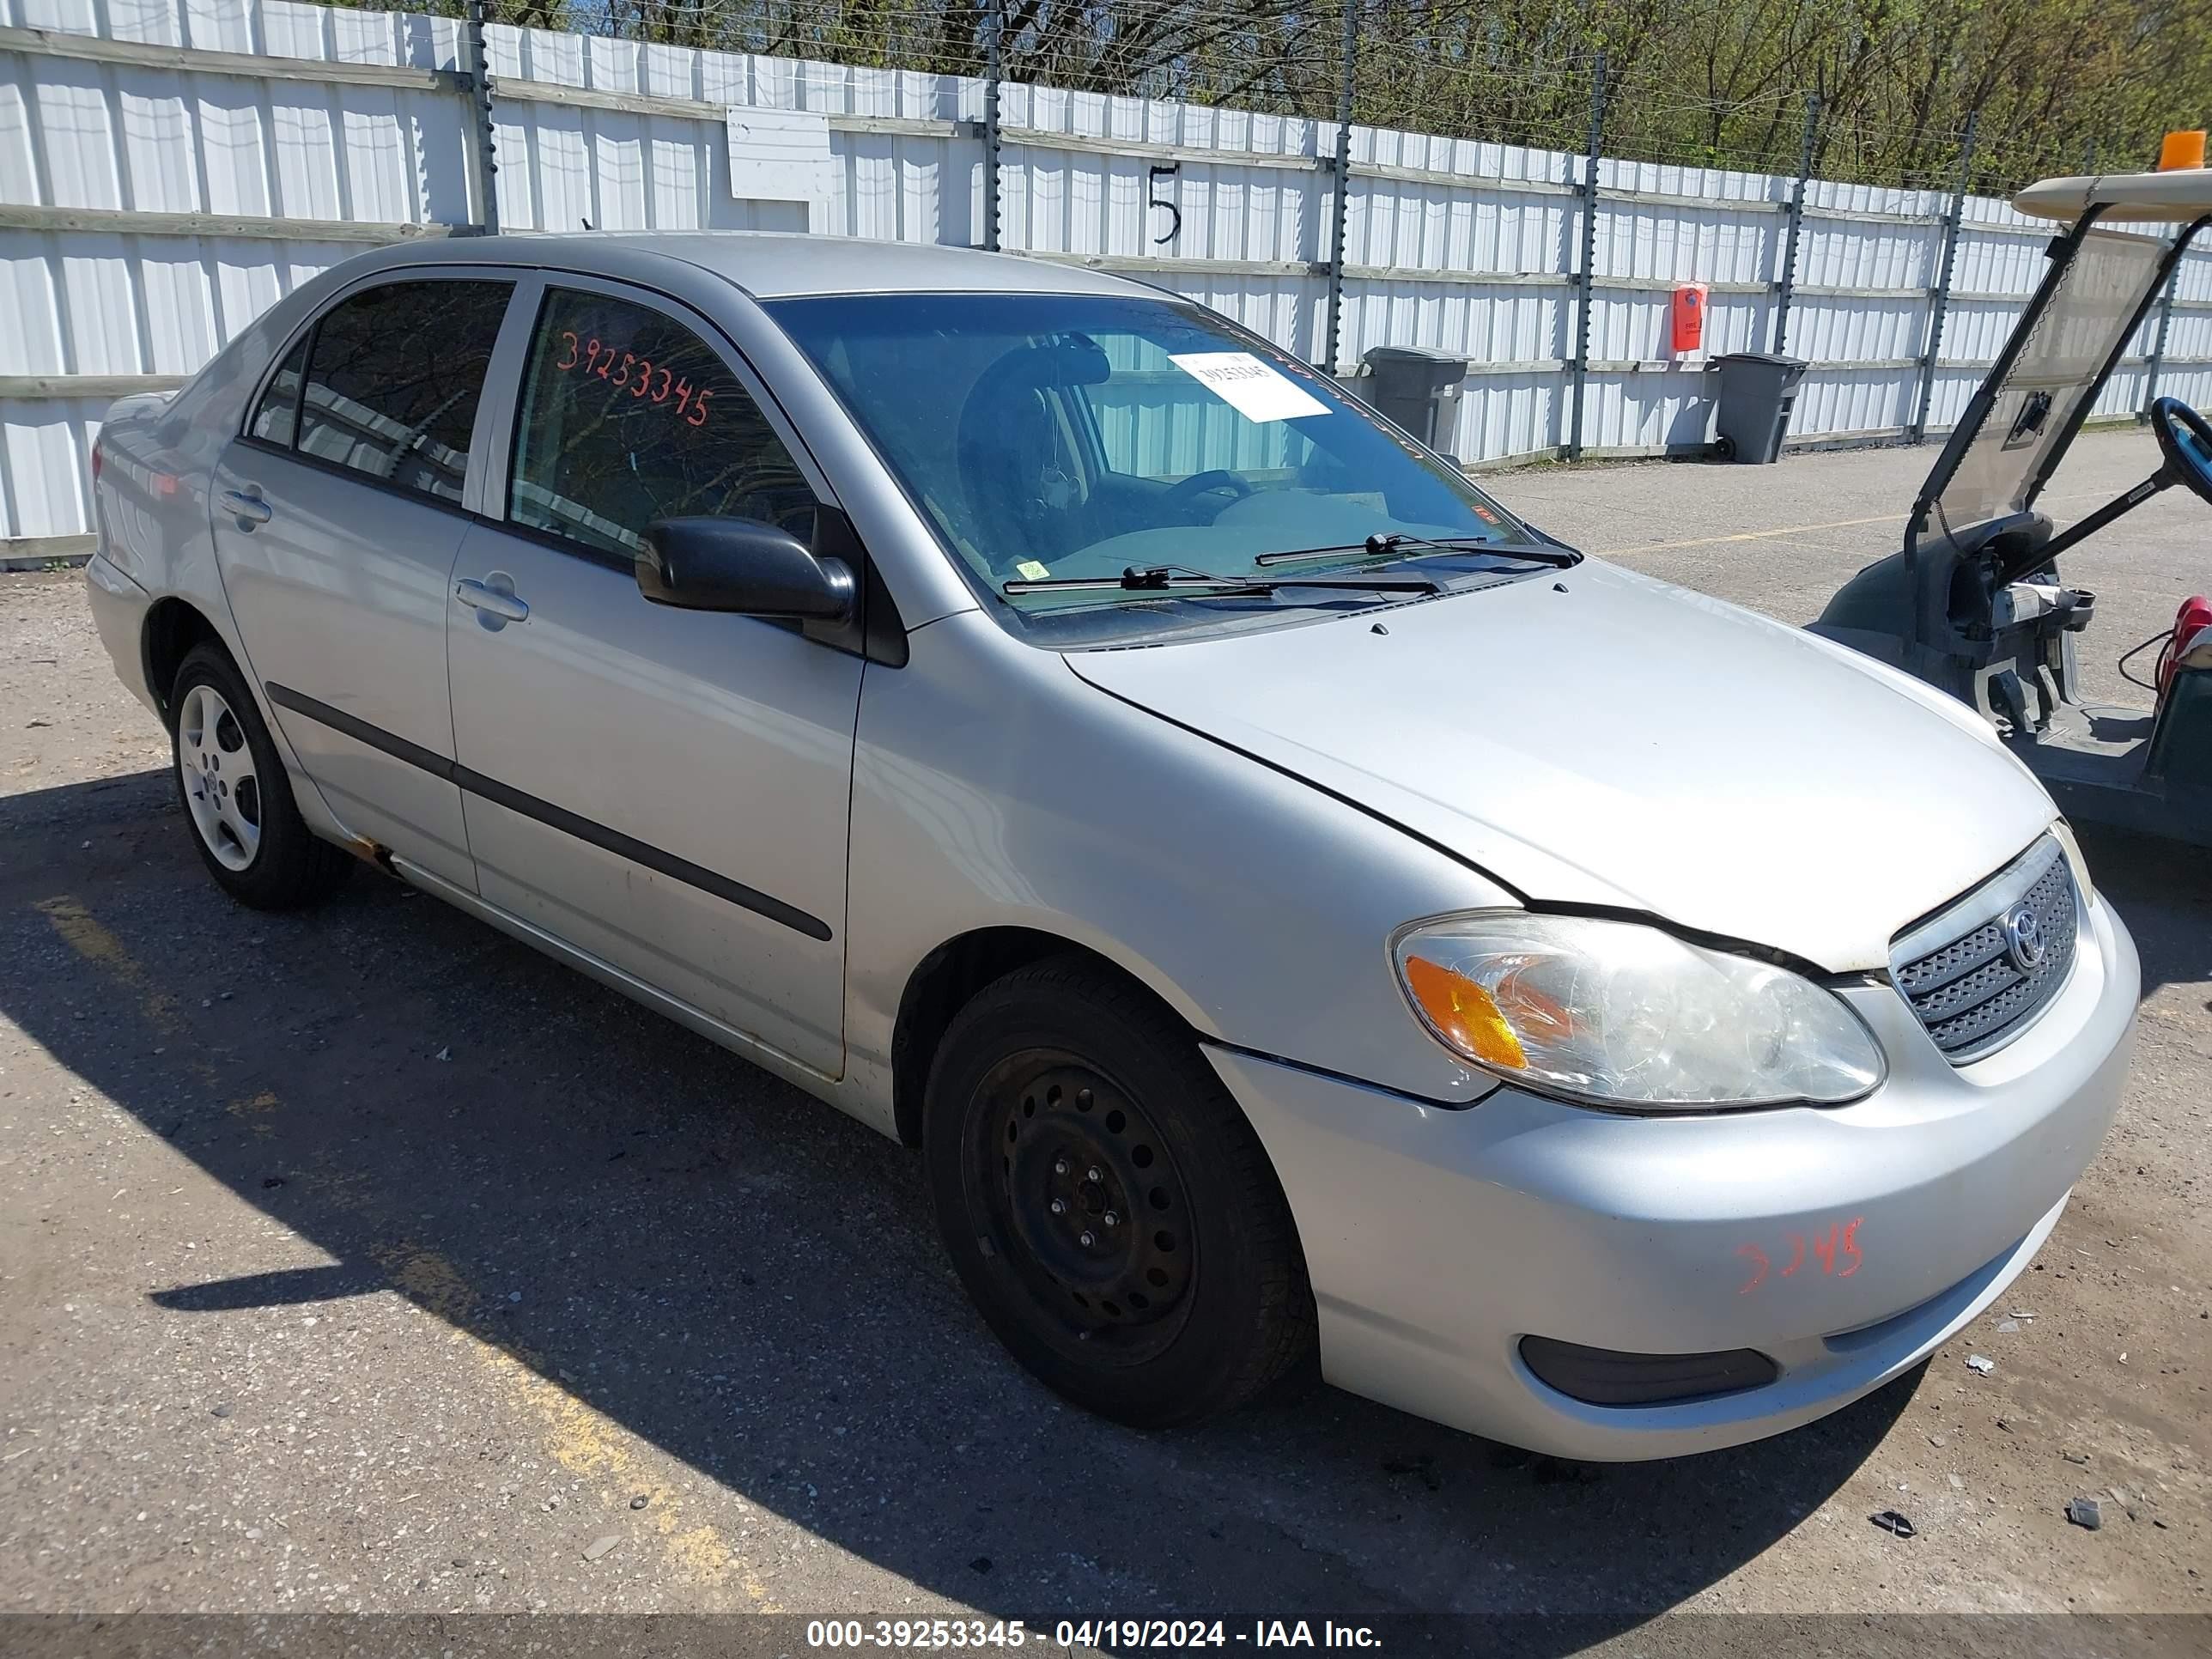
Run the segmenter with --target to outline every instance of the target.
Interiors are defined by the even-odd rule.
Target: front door
[[[450,775],[454,745],[444,668],[451,573],[468,523],[463,514],[465,477],[486,374],[513,282],[414,275],[343,296],[292,345],[261,392],[245,434],[228,445],[216,471],[212,523],[222,578],[252,673],[304,769],[342,823],[450,881],[473,885],[459,793]]]
[[[808,534],[818,495],[785,429],[712,326],[669,301],[586,279],[550,278],[526,330],[501,349],[520,406],[501,481],[465,540],[458,561],[448,652],[454,732],[469,841],[483,896],[823,1074],[840,1074],[848,814],[861,661],[780,623],[653,605],[637,589],[632,563],[646,526],[655,518],[716,514],[766,520]]]

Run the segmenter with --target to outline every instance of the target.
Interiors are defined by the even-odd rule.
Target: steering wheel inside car
[[[1237,500],[1255,494],[1255,487],[1237,473],[1224,469],[1214,469],[1190,475],[1171,486],[1162,499],[1164,506],[1180,514],[1193,510],[1200,497],[1218,491],[1230,491]]]
[[[2149,410],[2150,422],[2169,471],[2205,501],[2212,503],[2212,424],[2191,408],[2171,396],[2155,398]]]

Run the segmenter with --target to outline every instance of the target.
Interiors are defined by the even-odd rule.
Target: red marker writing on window
[[[673,400],[674,412],[695,429],[708,425],[713,388],[694,388],[688,380],[635,355],[633,351],[602,343],[596,336],[581,339],[574,331],[562,331],[560,336],[564,349],[553,366],[558,372],[580,372],[608,381],[615,388],[627,390],[632,400],[663,406]]]

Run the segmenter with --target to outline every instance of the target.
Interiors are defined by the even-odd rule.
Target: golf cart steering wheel
[[[2207,502],[2212,502],[2212,423],[2176,398],[2160,397],[2154,401],[2149,410],[2150,421],[2168,470],[2176,480],[2185,484]]]

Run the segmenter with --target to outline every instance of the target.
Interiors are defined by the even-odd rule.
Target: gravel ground
[[[1522,1456],[1327,1389],[1175,1436],[1138,1435],[1066,1410],[1011,1364],[971,1315],[934,1243],[913,1157],[701,1041],[426,898],[366,873],[314,915],[266,918],[231,908],[199,870],[168,782],[162,733],[111,676],[74,575],[0,577],[0,1607],[21,1610],[777,1610],[903,1616],[966,1608],[1037,1622],[1074,1614],[1569,1612],[1620,1631],[1666,1610],[2206,1612],[2212,1525],[2204,1462],[2212,1309],[2205,1086],[2212,1051],[2212,860],[2099,836],[2090,857],[2141,941],[2148,976],[2137,1063],[2121,1119],[2039,1261],[1991,1316],[1918,1373],[1828,1421],[1758,1446],[1664,1464],[1582,1469]],[[1742,469],[1662,465],[1528,472],[1493,482],[1505,499],[1593,550],[1801,622],[1851,568],[1892,546],[1927,453],[1863,451]],[[2173,493],[2082,554],[2070,574],[2101,590],[2092,685],[2118,696],[2111,660],[2212,581],[2203,507]],[[2052,503],[2075,514],[2151,469],[2148,438],[2087,437]],[[2064,1504],[2099,1497],[2102,1529],[2069,1526]],[[1909,1541],[1869,1524],[1893,1507],[1917,1524]]]

